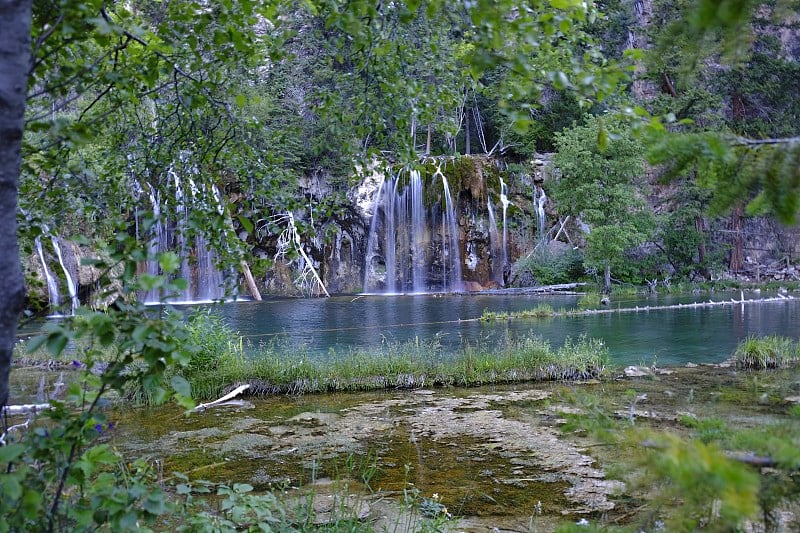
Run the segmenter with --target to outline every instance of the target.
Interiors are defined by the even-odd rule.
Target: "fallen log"
[[[190,411],[190,413],[197,412],[201,412],[209,408],[219,406],[228,402],[249,388],[250,386],[249,384],[245,384],[238,387],[229,393],[223,396],[218,399],[211,402],[206,403],[202,403],[198,405]]]
[[[16,415],[35,414],[38,412],[51,409],[52,407],[48,402],[43,404],[31,404],[15,405],[3,406],[3,414],[10,416]]]

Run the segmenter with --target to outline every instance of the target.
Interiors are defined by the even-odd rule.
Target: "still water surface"
[[[554,309],[578,307],[578,295],[480,295],[349,296],[324,299],[287,299],[222,304],[218,309],[234,329],[244,336],[250,346],[249,353],[255,356],[260,343],[281,343],[313,356],[324,357],[332,348],[338,353],[379,346],[383,343],[438,340],[447,350],[455,350],[465,343],[490,345],[508,338],[537,335],[549,340],[554,347],[562,345],[567,338],[576,339],[582,335],[603,340],[608,345],[614,365],[639,364],[678,365],[687,363],[718,363],[729,357],[739,341],[750,335],[778,334],[795,338],[800,337],[800,299],[782,302],[585,316],[484,322],[477,320],[485,310],[510,312],[531,309],[546,303]],[[665,296],[613,302],[612,307],[657,306],[698,301],[739,299],[739,294],[721,294],[677,297]],[[745,299],[762,297],[745,293]]]

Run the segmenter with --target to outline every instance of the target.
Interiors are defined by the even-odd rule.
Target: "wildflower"
[[[82,365],[82,363],[81,362],[77,360],[73,360],[72,362],[72,366],[77,369],[78,367],[79,369]]]
[[[98,433],[102,434],[103,430],[102,424],[100,423],[99,423],[95,425],[94,428]]]

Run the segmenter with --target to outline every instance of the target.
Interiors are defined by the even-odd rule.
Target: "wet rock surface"
[[[343,395],[345,402],[333,396],[291,400],[281,399],[254,400],[255,409],[210,411],[186,418],[171,416],[172,428],[159,427],[161,420],[139,421],[117,445],[131,453],[163,454],[166,469],[187,472],[198,469],[198,477],[224,482],[248,482],[263,490],[274,485],[306,486],[322,476],[368,480],[371,497],[333,502],[377,522],[406,520],[378,501],[388,497],[394,507],[410,487],[420,499],[436,494],[442,506],[461,519],[464,531],[517,530],[534,516],[541,523],[553,522],[563,516],[609,511],[614,508],[613,495],[623,488],[619,481],[608,481],[591,456],[560,435],[549,414],[537,413],[553,394],[544,387],[525,390],[422,390],[375,394]],[[335,497],[324,490],[314,496],[323,521]],[[511,405],[529,412],[524,418],[507,414]]]
[[[589,407],[576,399],[586,395],[603,404],[603,411],[627,423],[674,431],[686,430],[682,419],[720,417],[733,427],[748,428],[778,422],[800,389],[795,375],[789,371],[785,380],[773,383],[728,367],[674,368],[672,374],[655,371],[656,379],[636,377],[589,383],[526,384],[470,389],[433,389],[252,399],[253,409],[211,410],[188,417],[167,409],[134,412],[120,418],[114,444],[126,454],[162,459],[165,476],[176,470],[195,478],[228,483],[251,483],[258,490],[276,488],[303,493],[322,524],[342,516],[367,521],[377,530],[408,531],[420,520],[421,502],[450,516],[447,529],[470,532],[552,530],[565,521],[629,518],[637,511],[626,506],[625,486],[603,470],[630,459],[630,450],[602,447],[586,432],[562,429],[574,415],[587,415]]]

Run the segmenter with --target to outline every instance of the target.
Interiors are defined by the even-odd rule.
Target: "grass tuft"
[[[792,339],[775,335],[759,337],[750,336],[739,344],[733,356],[733,361],[738,368],[760,369],[779,368],[787,366],[800,360],[798,356],[798,347]]]

